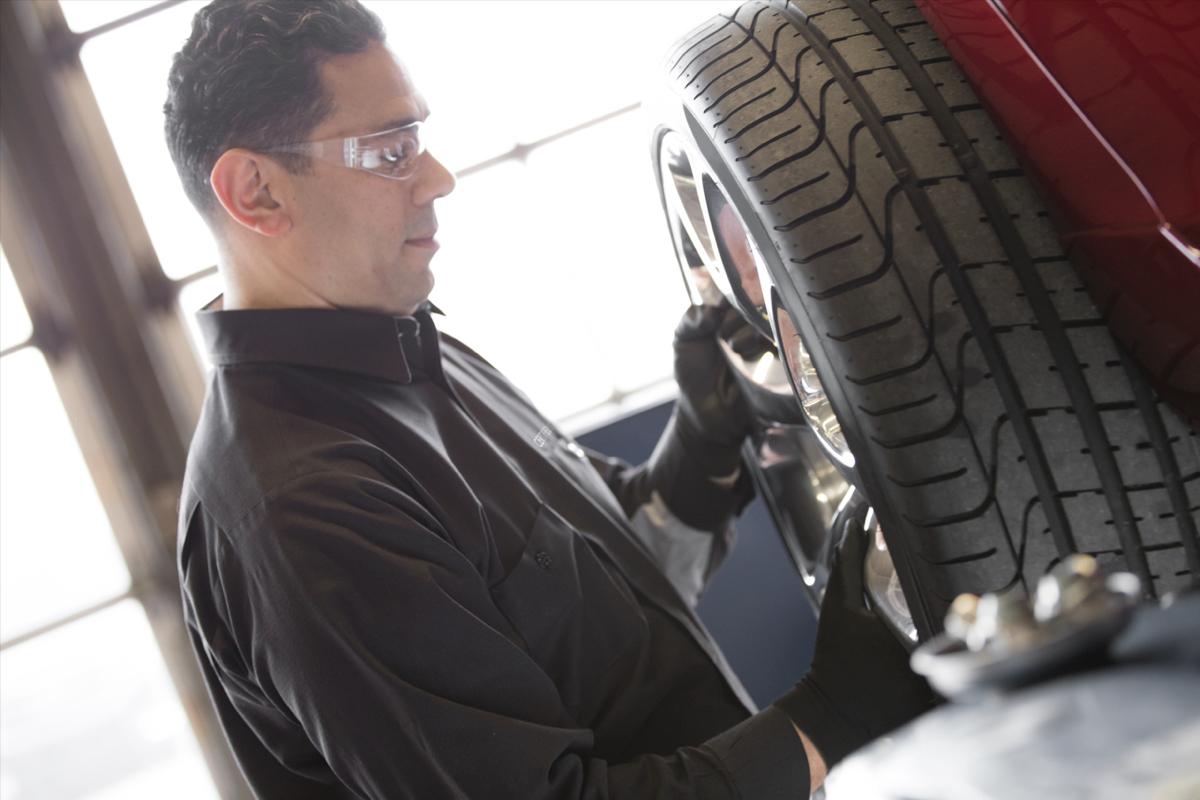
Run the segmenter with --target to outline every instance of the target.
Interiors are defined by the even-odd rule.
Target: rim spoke
[[[722,293],[714,281],[714,275],[710,268],[714,260],[712,245],[694,172],[684,139],[674,132],[668,132],[661,141],[661,170],[660,179],[666,200],[669,219],[680,262],[687,266],[687,275],[694,302],[710,305],[719,305]]]
[[[796,393],[806,416],[818,436],[837,460],[847,467],[854,466],[854,457],[847,445],[839,423],[809,355],[786,308],[777,302],[775,312],[779,344]]]
[[[865,585],[879,613],[885,622],[911,643],[915,645],[918,640],[918,633],[877,518],[872,509],[867,516],[867,528],[870,542],[864,565],[864,577]]]

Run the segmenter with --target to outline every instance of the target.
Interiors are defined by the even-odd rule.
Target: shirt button
[[[552,558],[548,552],[544,551],[540,551],[535,554],[535,560],[538,566],[547,571],[552,567]]]

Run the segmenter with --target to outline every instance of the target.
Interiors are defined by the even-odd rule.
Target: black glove
[[[677,402],[676,429],[685,450],[710,476],[722,477],[732,474],[740,462],[740,448],[743,441],[752,431],[752,417],[729,364],[718,342],[718,335],[733,341],[745,351],[762,338],[733,307],[724,303],[720,306],[693,306],[687,310],[676,329],[674,339],[674,371],[680,394]]]
[[[726,341],[735,352],[749,365],[754,366],[766,352],[777,353],[773,341],[760,333],[741,313],[723,313],[717,335]],[[727,302],[723,302],[721,308],[728,308]]]
[[[821,607],[815,651],[811,669],[797,686],[775,702],[814,743],[830,769],[852,751],[900,726],[933,707],[937,701],[927,682],[910,670],[908,653],[877,615],[864,607],[862,577],[867,535],[858,521],[852,521],[833,562],[831,576]]]
[[[731,488],[722,488],[710,479],[730,476],[739,468],[741,443],[751,431],[751,415],[717,339],[722,330],[741,344],[747,330],[756,338],[762,339],[727,303],[719,307],[693,306],[685,313],[675,332],[675,375],[681,391],[674,412],[650,459],[618,494],[623,507],[630,517],[657,490],[669,509],[680,520],[693,528],[717,532],[726,530],[730,519],[754,497],[753,482],[744,470]]]

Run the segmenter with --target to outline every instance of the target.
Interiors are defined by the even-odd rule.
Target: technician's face
[[[438,248],[434,201],[448,194],[454,187],[454,176],[427,151],[419,157],[415,172],[405,180],[392,180],[365,171],[314,160],[314,173],[297,177],[294,221],[307,251],[295,267],[305,271],[302,280],[334,307],[408,315],[427,298],[435,282],[429,265]],[[308,136],[311,141],[368,134],[398,127],[428,116],[427,104],[414,86],[406,69],[384,45],[375,43],[362,53],[332,56],[319,67],[322,84],[333,105],[332,113]]]

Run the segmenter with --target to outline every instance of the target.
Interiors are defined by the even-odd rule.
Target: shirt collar
[[[421,333],[422,350],[427,364],[440,373],[438,337],[429,312],[442,313],[430,303],[424,303],[412,318],[399,318],[377,313],[331,309],[294,308],[286,309],[251,309],[199,311],[197,319],[214,365],[221,366],[262,363],[275,363],[346,371],[402,383],[411,383],[414,374],[426,371],[420,363],[409,363],[400,335],[403,329],[413,330],[412,319]]]

